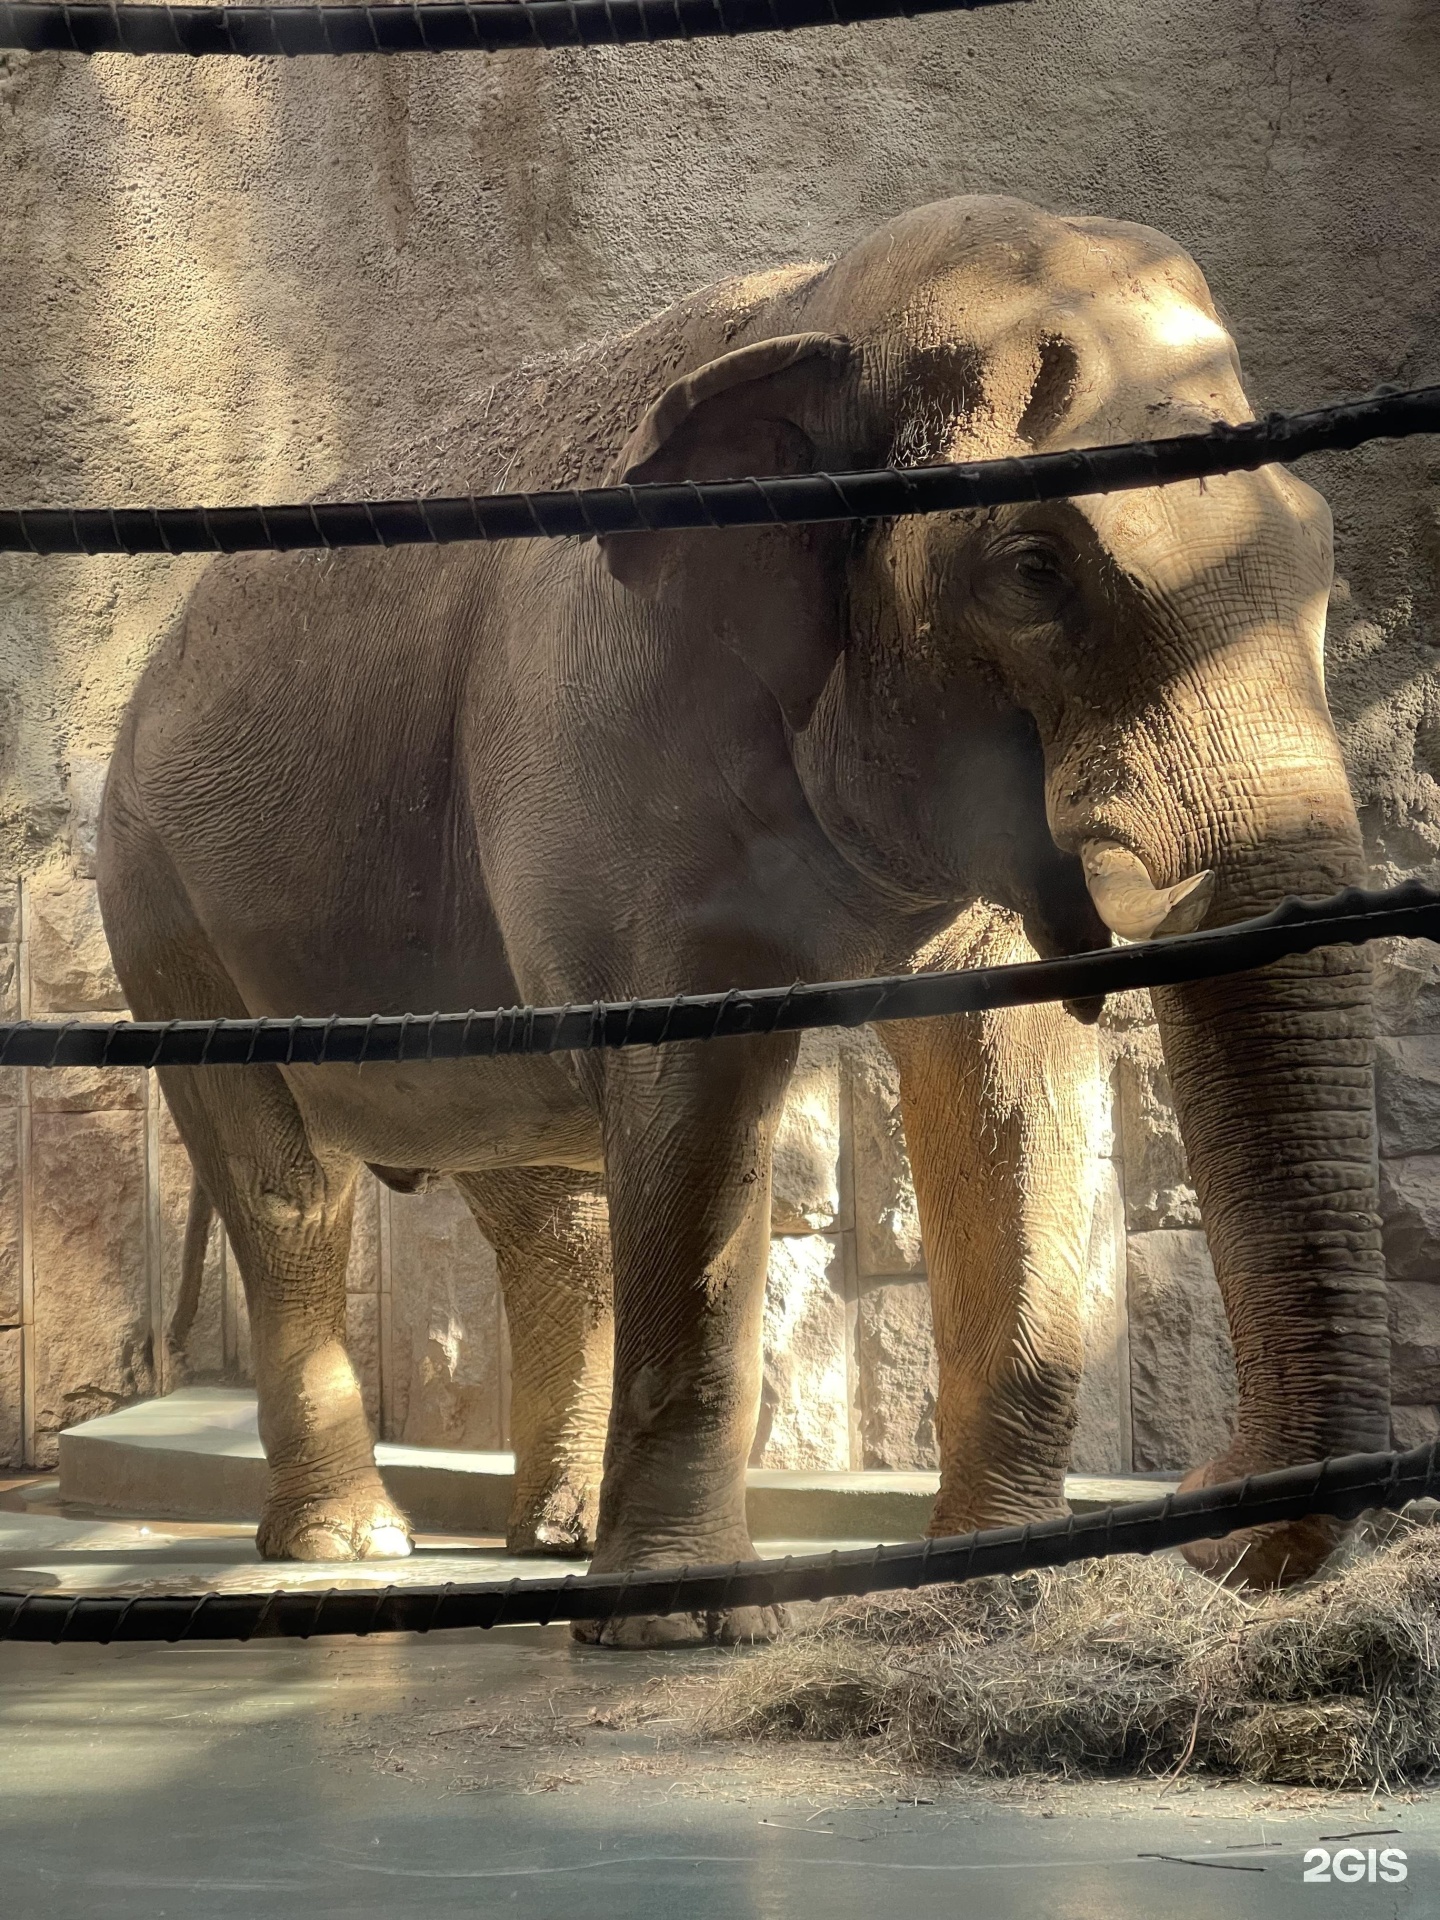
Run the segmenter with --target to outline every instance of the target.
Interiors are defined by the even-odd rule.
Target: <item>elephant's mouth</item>
[[[1167,887],[1156,887],[1146,866],[1134,852],[1114,840],[1088,839],[1082,844],[1081,859],[1087,887],[1097,913],[1114,935],[1129,941],[1145,941],[1155,936],[1193,932],[1203,924],[1216,892],[1216,873],[1208,868]]]

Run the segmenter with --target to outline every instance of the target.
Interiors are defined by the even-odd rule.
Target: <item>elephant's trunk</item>
[[[1368,959],[1350,948],[1292,958],[1250,975],[1157,990],[1154,999],[1183,1135],[1232,1332],[1240,1391],[1239,1424],[1225,1470],[1245,1471],[1388,1445],[1388,1349],[1376,1186]]]
[[[1375,1162],[1370,963],[1363,951],[1343,947],[1294,957],[1256,973],[1157,990],[1153,996],[1182,1131],[1232,1335],[1239,1388],[1237,1431],[1226,1454],[1197,1471],[1192,1484],[1212,1483],[1275,1466],[1389,1446],[1389,1351]],[[1190,1556],[1211,1570],[1226,1571],[1244,1551],[1243,1577],[1259,1584],[1304,1577],[1339,1537],[1329,1523],[1310,1522],[1202,1548]]]
[[[1192,1483],[1211,1483],[1272,1467],[1389,1445],[1389,1366],[1386,1301],[1378,1215],[1370,961],[1365,951],[1345,946],[1294,957],[1251,973],[1156,990],[1153,997],[1181,1128],[1233,1340],[1239,1390],[1238,1428],[1226,1454],[1196,1471]],[[1226,805],[1197,803],[1179,821],[1170,845],[1152,856],[1172,873],[1211,869],[1216,883],[1207,923],[1224,924],[1266,911],[1290,893],[1319,897],[1363,877],[1358,825],[1328,724],[1317,729],[1303,758],[1293,735],[1277,791],[1256,790],[1268,761],[1259,739],[1202,783]],[[1328,1522],[1307,1522],[1201,1548],[1191,1557],[1216,1572],[1230,1569],[1244,1550],[1240,1576],[1264,1584],[1303,1577],[1325,1556],[1338,1534]]]

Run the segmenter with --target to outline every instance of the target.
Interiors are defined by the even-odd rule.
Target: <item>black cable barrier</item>
[[[1028,0],[423,0],[373,5],[220,5],[106,4],[104,0],[4,0],[0,7],[0,48],[98,53],[258,56],[285,56],[464,51],[617,45],[782,32],[1026,4]]]
[[[1356,447],[1369,441],[1440,432],[1440,386],[1426,386],[1242,424],[1219,423],[1204,433],[1004,459],[924,467],[487,495],[209,508],[0,509],[0,550],[35,554],[170,553],[320,549],[583,536],[662,530],[698,530],[888,518],[1154,487]]]
[[[650,1046],[971,1012],[1173,984],[1253,969],[1288,955],[1393,936],[1440,938],[1440,894],[1414,881],[1379,893],[1350,888],[1318,904],[1288,899],[1266,916],[1225,928],[1047,960],[984,969],[905,974],[840,982],[544,1008],[528,1007],[451,1013],[133,1022],[26,1021],[0,1026],[0,1066],[70,1067],[370,1064]]]
[[[0,1640],[89,1642],[224,1639],[414,1632],[724,1610],[966,1581],[1122,1553],[1147,1554],[1234,1531],[1321,1514],[1348,1520],[1375,1508],[1397,1509],[1440,1491],[1440,1441],[1405,1452],[1351,1455],[1251,1476],[1247,1479],[1048,1521],[903,1544],[725,1565],[475,1583],[189,1595],[145,1595],[0,1592]]]

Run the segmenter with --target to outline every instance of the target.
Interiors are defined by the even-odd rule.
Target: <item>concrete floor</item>
[[[684,1732],[670,1699],[673,1684],[734,1654],[622,1655],[575,1647],[559,1628],[376,1640],[116,1648],[0,1646],[0,1906],[6,1920],[275,1920],[500,1914],[520,1920],[852,1920],[869,1920],[889,1902],[910,1916],[1110,1920],[1304,1915],[1440,1916],[1440,1796],[1328,1796],[1182,1780],[1025,1787],[915,1781],[869,1759],[824,1747],[703,1744]],[[254,1585],[253,1545],[242,1529],[155,1529],[45,1513],[45,1489],[11,1492],[0,1536],[1,1585],[161,1585],[206,1569],[209,1578]],[[1404,1884],[1305,1885],[1303,1850],[1343,1834],[1361,1848],[1403,1847],[1409,1872]],[[469,1542],[462,1555],[472,1575],[499,1554]],[[460,1543],[424,1543],[453,1567]]]

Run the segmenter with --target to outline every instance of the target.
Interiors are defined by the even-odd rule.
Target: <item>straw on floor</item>
[[[886,1755],[929,1771],[968,1770],[995,1776],[1177,1771],[1189,1767],[1296,1785],[1386,1790],[1440,1773],[1440,1527],[1402,1522],[1383,1545],[1344,1548],[1324,1577],[1290,1593],[1256,1598],[1210,1582],[1173,1555],[1088,1562],[1075,1568],[839,1603],[818,1624],[798,1629],[762,1652],[737,1656],[685,1702],[692,1729],[709,1737],[782,1737],[873,1742]]]

